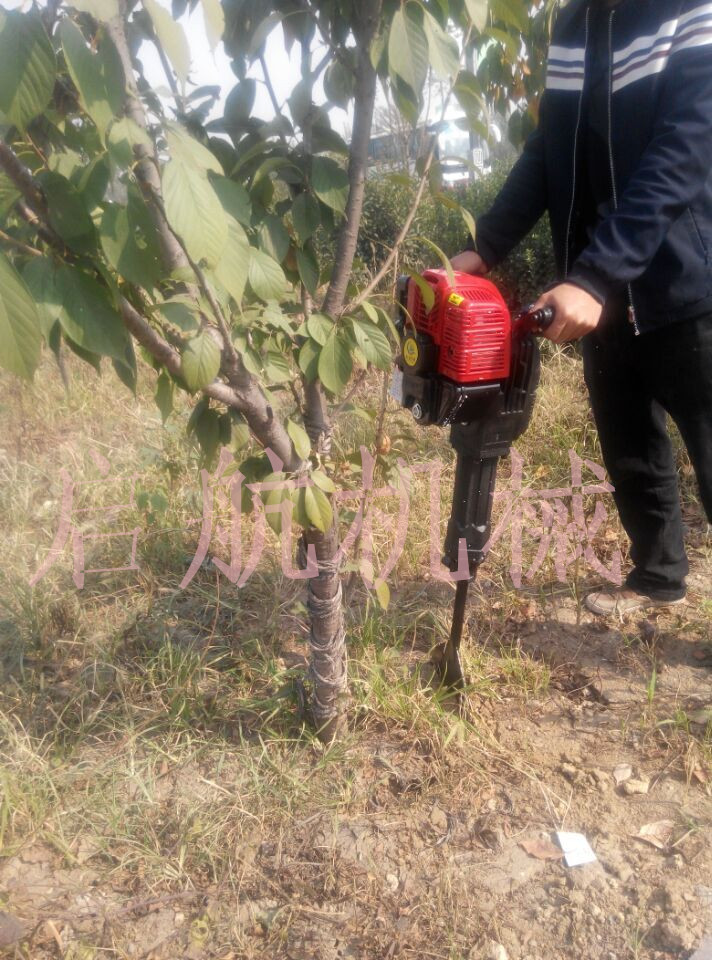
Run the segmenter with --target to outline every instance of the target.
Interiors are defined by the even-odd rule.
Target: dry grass
[[[512,588],[506,541],[496,546],[482,577],[465,660],[478,713],[462,718],[427,686],[426,652],[447,635],[452,589],[428,577],[428,494],[422,479],[413,485],[407,545],[392,576],[393,604],[384,612],[357,580],[348,607],[352,704],[350,730],[343,741],[326,750],[313,740],[300,714],[300,683],[305,655],[305,611],[300,584],[285,579],[270,549],[247,586],[239,591],[207,566],[184,591],[179,584],[194,553],[201,510],[198,454],[184,438],[187,403],[162,427],[151,397],[152,373],[142,370],[138,398],[132,398],[108,371],[101,379],[75,361],[69,395],[48,362],[29,388],[5,376],[0,383],[0,501],[5,551],[0,586],[0,863],[34,846],[50,849],[59,869],[78,869],[90,861],[110,899],[193,894],[189,941],[198,957],[295,957],[283,952],[291,931],[309,927],[310,911],[336,910],[351,898],[384,900],[368,874],[345,867],[341,849],[313,840],[316,827],[371,816],[383,792],[431,804],[456,792],[472,802],[498,782],[535,776],[528,762],[497,739],[488,720],[488,703],[541,701],[553,683],[552,669],[516,638],[535,605],[568,595],[580,602],[587,571],[575,568],[566,584],[555,584],[549,560],[523,592]],[[139,525],[139,571],[88,575],[82,591],[73,586],[70,546],[35,589],[27,585],[56,534],[64,468],[73,479],[100,480],[97,454],[109,461],[119,486],[92,485],[81,492],[84,506],[107,505],[138,474],[138,505],[120,514],[123,530]],[[547,362],[534,424],[519,448],[525,460],[525,482],[555,487],[568,482],[568,449],[599,459],[575,355],[557,351]],[[408,956],[461,959],[484,930],[443,871]],[[419,431],[390,407],[386,427],[394,446],[412,465],[437,455],[446,463],[441,498],[443,530],[449,506],[450,453],[440,430]],[[41,934],[17,956],[83,959],[126,955],[111,924],[100,934]],[[710,740],[678,710],[663,728],[679,749],[708,752]],[[371,425],[350,415],[341,426],[337,443],[345,450],[369,440]],[[125,543],[86,552],[96,566],[113,566],[126,557]],[[704,639],[711,615],[708,601],[692,609],[685,630]],[[368,930],[370,957],[389,956],[389,941],[374,919]],[[391,531],[386,520],[373,526],[376,565],[390,551]],[[437,952],[419,954],[417,945],[425,929],[437,930]],[[86,513],[81,521],[85,533],[103,530],[103,515]],[[212,901],[252,904],[249,914],[220,911]],[[696,511],[689,473],[684,470],[686,503]],[[282,846],[301,867],[279,866]],[[386,516],[393,517],[396,499],[378,501]],[[614,518],[615,539],[600,538],[602,551],[618,545]],[[363,403],[372,403],[377,390],[364,390]],[[662,719],[648,712],[649,730]],[[320,957],[318,943],[303,955]],[[402,767],[417,771],[411,784]]]

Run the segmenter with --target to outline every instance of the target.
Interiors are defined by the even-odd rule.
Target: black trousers
[[[614,498],[624,527],[631,541],[633,568],[626,581],[628,587],[659,600],[675,600],[685,595],[685,577],[689,569],[685,551],[677,473],[672,446],[666,427],[666,411],[677,424],[693,465],[707,517],[712,524],[712,316],[683,320],[636,337],[631,325],[621,315],[604,317],[599,328],[583,340],[584,370],[606,467],[615,490]]]

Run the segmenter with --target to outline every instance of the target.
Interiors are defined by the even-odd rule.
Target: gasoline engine
[[[553,322],[552,309],[526,310],[513,318],[497,287],[488,280],[463,273],[429,269],[418,281],[406,276],[399,281],[397,323],[401,339],[401,350],[390,391],[421,425],[450,426],[450,438],[457,457],[452,509],[446,536],[443,563],[451,572],[464,571],[463,579],[458,581],[450,640],[439,653],[437,664],[443,684],[458,691],[465,685],[459,654],[465,615],[468,587],[483,562],[490,533],[498,461],[509,454],[512,443],[524,433],[530,421],[540,373],[540,354],[535,337]]]

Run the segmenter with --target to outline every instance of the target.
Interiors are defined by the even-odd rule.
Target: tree
[[[223,36],[239,81],[229,94],[221,120],[205,121],[216,90],[190,87],[190,45],[178,19],[188,4],[174,0],[174,17],[156,0],[73,0],[64,7],[54,0],[43,10],[0,12],[0,244],[0,362],[13,373],[30,379],[37,369],[43,344],[59,357],[66,347],[93,365],[108,357],[122,383],[135,388],[137,347],[156,371],[156,401],[165,419],[179,390],[196,399],[189,424],[209,461],[239,426],[282,461],[278,472],[266,455],[249,457],[240,467],[248,479],[299,479],[309,485],[267,496],[272,504],[287,499],[302,530],[301,555],[315,555],[318,571],[310,580],[312,714],[321,737],[331,739],[339,727],[346,684],[346,649],[337,551],[340,530],[329,499],[333,490],[332,403],[345,392],[355,366],[388,369],[392,361],[391,321],[373,297],[393,266],[425,189],[431,184],[432,151],[423,165],[413,208],[404,220],[400,239],[379,270],[360,291],[351,280],[362,208],[376,91],[380,81],[408,123],[417,124],[428,70],[442,79],[475,123],[481,114],[487,84],[515,101],[520,63],[520,29],[528,6],[517,0],[445,0],[226,0],[200,0],[209,34],[217,44]],[[265,40],[280,25],[287,48],[299,45],[302,75],[284,110],[276,101],[264,58]],[[498,53],[498,75],[490,69],[485,82],[460,66],[460,50],[447,25],[454,25],[465,46],[474,41]],[[142,72],[141,43],[155,44],[175,99],[170,107],[151,89]],[[247,73],[259,61],[274,102],[275,118],[267,123],[254,116],[255,81]],[[327,107],[352,104],[353,130],[350,145],[332,128]],[[323,73],[327,102],[314,103],[315,85]],[[319,261],[318,248],[332,250],[331,265]],[[315,63],[317,45],[327,52]]]

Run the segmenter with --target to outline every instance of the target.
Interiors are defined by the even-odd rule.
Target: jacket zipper
[[[570,261],[571,231],[576,198],[578,163],[577,165],[579,135],[581,123],[585,82],[585,75],[588,45],[589,41],[590,7],[587,7],[586,11],[583,68],[583,77],[581,90],[579,96],[577,118],[574,137],[573,162],[573,171],[571,201],[567,225],[564,276],[568,278]]]
[[[613,83],[613,25],[615,10],[611,10],[609,21],[609,41],[608,45],[609,63],[608,114],[608,144],[609,162],[614,210],[618,210],[618,196],[612,138],[612,105]],[[627,284],[628,303],[628,320],[632,325],[636,336],[640,336],[640,330],[638,325],[631,284]]]

